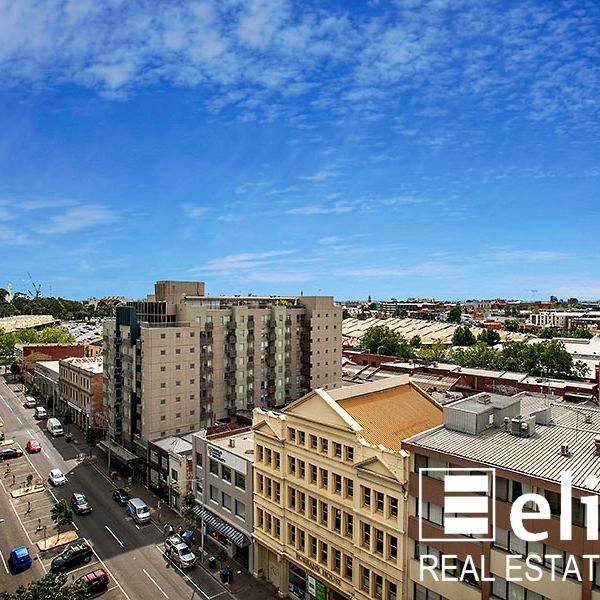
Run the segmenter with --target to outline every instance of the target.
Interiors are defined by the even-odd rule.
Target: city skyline
[[[581,299],[599,298],[597,233],[598,145],[598,5],[585,1],[570,9],[557,2],[526,2],[509,11],[496,2],[477,7],[465,2],[330,2],[325,9],[315,2],[283,2],[179,3],[159,12],[156,4],[33,2],[0,5],[0,84],[5,100],[0,109],[4,135],[0,148],[0,251],[4,257],[1,285],[24,289],[28,270],[47,294],[76,298],[119,294],[140,299],[148,292],[147,281],[174,279],[206,281],[208,294],[319,294],[342,298],[436,297],[452,299],[508,297],[522,299],[575,296]]]

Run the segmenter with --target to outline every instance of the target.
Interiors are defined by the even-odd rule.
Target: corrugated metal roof
[[[477,436],[450,430],[442,426],[408,440],[412,444],[442,452],[447,455],[449,460],[454,456],[472,460],[486,466],[497,467],[544,479],[558,482],[562,471],[569,470],[573,472],[573,486],[586,489],[584,485],[585,478],[592,474],[600,475],[600,457],[595,455],[594,438],[600,437],[600,410],[592,407],[573,406],[563,402],[548,401],[545,397],[524,394],[522,398],[521,414],[525,416],[540,408],[551,406],[553,425],[536,425],[535,435],[529,438],[513,435],[502,428],[490,428]],[[570,456],[561,456],[561,446],[564,442],[569,445]],[[592,423],[585,423],[586,414],[591,419]]]
[[[360,434],[368,442],[375,445],[382,445],[393,451],[400,451],[402,439],[436,426],[442,422],[442,409],[440,405],[415,387],[409,384],[391,388],[337,401],[339,406],[349,414],[363,429]]]

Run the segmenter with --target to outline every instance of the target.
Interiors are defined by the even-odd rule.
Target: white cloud
[[[227,215],[221,215],[217,217],[217,221],[226,222],[238,222],[242,220],[243,219],[239,216],[230,214],[225,214]]]
[[[336,236],[328,236],[321,238],[319,241],[320,244],[334,244],[343,241],[342,239]]]
[[[328,169],[324,169],[319,171],[312,175],[304,176],[299,176],[299,179],[307,181],[316,182],[323,181],[331,178],[336,176],[337,174],[336,172]]]
[[[567,255],[561,252],[542,250],[507,250],[503,251],[498,251],[491,254],[491,258],[501,262],[514,263],[547,262],[552,262],[565,259]]]
[[[341,214],[351,212],[355,208],[345,203],[337,203],[333,206],[322,206],[310,205],[288,209],[285,214],[297,216],[308,216],[328,214]]]
[[[112,223],[117,220],[116,214],[108,208],[101,205],[87,204],[89,205],[81,205],[69,208],[61,214],[51,216],[47,224],[36,227],[36,230],[40,233],[49,234],[68,233],[96,226],[104,225]]]
[[[185,212],[189,217],[194,218],[200,218],[204,216],[209,210],[210,208],[191,204],[185,204],[181,206]]]

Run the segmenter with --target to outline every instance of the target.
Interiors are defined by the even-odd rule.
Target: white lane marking
[[[14,413],[14,411],[10,404],[5,400],[3,396],[0,396],[0,397],[4,403],[9,409],[10,411]]]
[[[19,416],[15,415],[15,417],[19,422],[22,426],[23,424],[23,423]]]
[[[11,500],[11,498],[2,481],[0,479],[0,484],[9,498],[9,503],[18,520],[30,543],[33,546],[34,543],[28,533],[16,509]]]
[[[0,550],[0,557],[2,558],[2,562],[6,571],[7,574],[10,574],[7,564]]]
[[[38,470],[32,462],[27,454],[24,454],[25,457],[38,476],[40,480],[40,481],[44,482],[44,478],[43,478]],[[49,485],[46,489],[51,494],[55,501],[56,502],[58,502],[58,499],[50,487]]]
[[[215,596],[209,597],[180,567],[166,555],[162,545],[158,544],[154,547],[156,547],[164,558],[170,563],[172,567],[178,570],[188,582],[198,590],[203,596],[209,600],[227,592],[221,592]]]
[[[124,544],[121,541],[110,528],[106,525],[104,527],[113,537],[120,545],[123,549],[124,548]]]
[[[27,432],[30,438],[34,438],[34,434],[30,431],[32,430],[27,429]]]
[[[42,448],[42,452],[49,460],[51,459],[48,453],[43,449]]]
[[[75,522],[73,521],[71,521],[72,524],[75,530],[75,531],[79,531],[79,529]]]
[[[169,598],[167,594],[164,591],[152,577],[144,568],[143,571],[150,580],[164,596],[164,597],[168,599]]]

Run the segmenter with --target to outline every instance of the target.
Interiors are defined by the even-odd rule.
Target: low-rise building
[[[192,438],[191,433],[183,436],[169,436],[165,438],[148,442],[148,487],[161,498],[168,502],[171,508],[180,514],[183,498],[186,493],[192,490]]]
[[[103,362],[102,357],[72,357],[59,361],[59,379],[60,393],[58,409],[62,414],[69,409],[73,422],[84,430],[94,425],[94,416],[103,411]]]
[[[531,600],[600,600],[600,545],[598,541],[597,514],[587,513],[584,501],[589,495],[597,512],[600,487],[597,476],[600,465],[600,410],[594,407],[576,406],[538,394],[524,392],[511,397],[484,393],[444,406],[444,424],[402,441],[402,448],[410,453],[408,538],[408,599],[476,600],[489,598]],[[524,541],[521,530],[515,531],[510,513],[522,494],[540,495],[542,500],[526,502],[523,525],[526,530],[538,534],[537,541]],[[484,476],[484,485],[477,489],[463,485],[467,498],[449,499],[457,490],[446,477],[457,474],[451,469],[463,469],[458,474]],[[572,479],[571,490],[562,502],[561,474],[570,472]],[[465,531],[463,521],[476,516],[482,519],[481,529]],[[453,564],[454,574],[442,581],[440,567]],[[569,533],[561,535],[561,515],[564,511]],[[470,510],[476,503],[486,510]],[[544,503],[548,506],[547,515],[542,514]],[[591,521],[591,533],[586,527]],[[462,520],[461,528],[454,528]]]
[[[59,380],[59,361],[41,361],[36,363],[33,374],[33,383],[39,387],[41,396],[47,403],[48,408],[51,410],[57,406],[60,395]]]
[[[252,504],[253,500],[252,469],[254,454],[254,438],[251,428],[237,426],[233,424],[218,424],[193,435],[193,473],[196,480],[195,490],[197,505],[195,511],[202,523],[206,534],[223,546],[230,556],[234,556],[252,570],[252,553],[251,548],[253,519]]]
[[[276,585],[281,596],[295,599],[318,598],[337,600],[342,598],[398,600],[405,597],[405,573],[406,489],[409,473],[408,453],[399,447],[402,439],[442,423],[442,408],[430,396],[408,381],[408,375],[332,390],[316,389],[280,411],[255,409],[253,426],[255,437],[254,488],[254,573]]]

